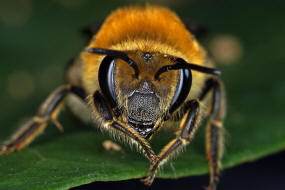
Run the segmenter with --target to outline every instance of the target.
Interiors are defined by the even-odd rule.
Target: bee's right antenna
[[[98,48],[90,48],[86,50],[90,53],[102,54],[110,56],[121,59],[128,63],[128,65],[132,67],[134,69],[135,73],[135,78],[138,78],[139,72],[139,70],[137,64],[131,59],[123,52],[115,50],[104,49]]]

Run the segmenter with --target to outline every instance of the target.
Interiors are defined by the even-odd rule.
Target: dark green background
[[[211,36],[227,34],[235,36],[240,40],[243,47],[243,57],[232,65],[217,65],[223,72],[222,78],[226,86],[228,98],[228,115],[225,125],[228,134],[226,140],[226,150],[223,162],[224,167],[229,167],[267,155],[282,150],[285,146],[284,109],[285,88],[284,67],[285,56],[283,47],[285,43],[285,14],[283,1],[208,1],[204,0],[187,2],[179,1],[168,5],[183,18],[192,20],[210,29]],[[78,33],[83,27],[91,23],[101,21],[115,8],[131,3],[135,1],[81,1],[80,5],[66,6],[58,0],[48,1],[24,1],[16,0],[11,2],[5,1],[0,1],[0,84],[1,88],[0,101],[0,142],[4,141],[17,127],[23,118],[31,116],[36,112],[38,106],[48,93],[62,83],[64,78],[63,73],[66,62],[81,51],[87,41]],[[102,142],[110,137],[72,119],[66,111],[60,118],[65,128],[65,134],[60,134],[53,125],[49,125],[44,135],[39,138],[28,148],[19,153],[0,157],[0,189],[62,189],[99,180],[107,181],[142,177],[148,170],[148,161],[139,154],[125,146],[123,152],[105,152],[102,146]],[[192,144],[187,148],[187,152],[182,154],[171,164],[166,165],[159,175],[161,177],[178,177],[206,173],[207,169],[204,152],[204,128],[201,128]],[[25,98],[14,97],[9,91],[9,83],[12,75],[19,72],[24,72],[34,79],[34,89],[32,95]],[[162,133],[159,138],[154,139],[155,149],[167,142],[167,133]],[[15,87],[21,91],[26,89],[25,82],[20,80],[15,83]]]

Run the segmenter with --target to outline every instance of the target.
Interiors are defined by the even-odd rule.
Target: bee
[[[177,15],[167,8],[152,5],[132,6],[117,9],[109,15],[98,30],[92,37],[88,45],[68,67],[66,74],[67,82],[50,94],[40,107],[36,115],[16,132],[0,149],[0,154],[6,154],[23,149],[37,137],[46,127],[49,122],[53,122],[62,132],[63,128],[57,117],[65,103],[82,121],[90,121],[100,128],[118,136],[129,142],[138,146],[150,163],[148,174],[140,180],[147,185],[152,185],[158,168],[169,160],[176,153],[192,141],[202,119],[207,116],[209,117],[206,133],[206,149],[210,175],[209,190],[215,190],[218,181],[221,165],[220,161],[223,153],[223,121],[225,117],[225,91],[222,83],[218,76],[222,73],[215,69],[206,52],[198,42],[194,34],[189,31]],[[159,130],[170,126],[176,130],[176,138],[169,142],[159,153],[155,153],[151,147],[149,141]]]

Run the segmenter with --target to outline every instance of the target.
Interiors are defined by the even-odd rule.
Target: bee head
[[[153,52],[132,51],[124,52],[114,50],[98,49],[92,48],[88,50],[91,53],[106,54],[99,68],[99,84],[104,95],[108,100],[112,108],[119,108],[123,111],[129,123],[136,125],[153,125],[159,119],[174,111],[184,102],[188,95],[191,87],[192,80],[191,69],[194,69],[201,72],[216,72],[211,74],[219,74],[218,72],[219,71],[187,63],[182,59],[159,53]]]

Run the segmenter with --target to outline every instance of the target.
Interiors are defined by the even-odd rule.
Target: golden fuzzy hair
[[[119,50],[123,51],[138,50],[145,52],[159,52],[162,54],[167,54],[185,59],[188,62],[203,65],[205,61],[205,52],[175,13],[166,8],[158,6],[147,5],[143,7],[137,6],[124,7],[116,10],[109,15],[99,30],[94,36],[88,47],[89,48],[102,48]],[[104,56],[91,54],[90,54],[85,51],[81,54],[81,60],[83,61],[84,67],[83,81],[85,89],[90,93],[99,87],[98,81],[94,79],[98,76],[98,68]],[[202,77],[204,75],[197,72],[193,72],[193,78]],[[193,82],[195,87],[195,79]],[[200,82],[204,80],[196,80]]]

